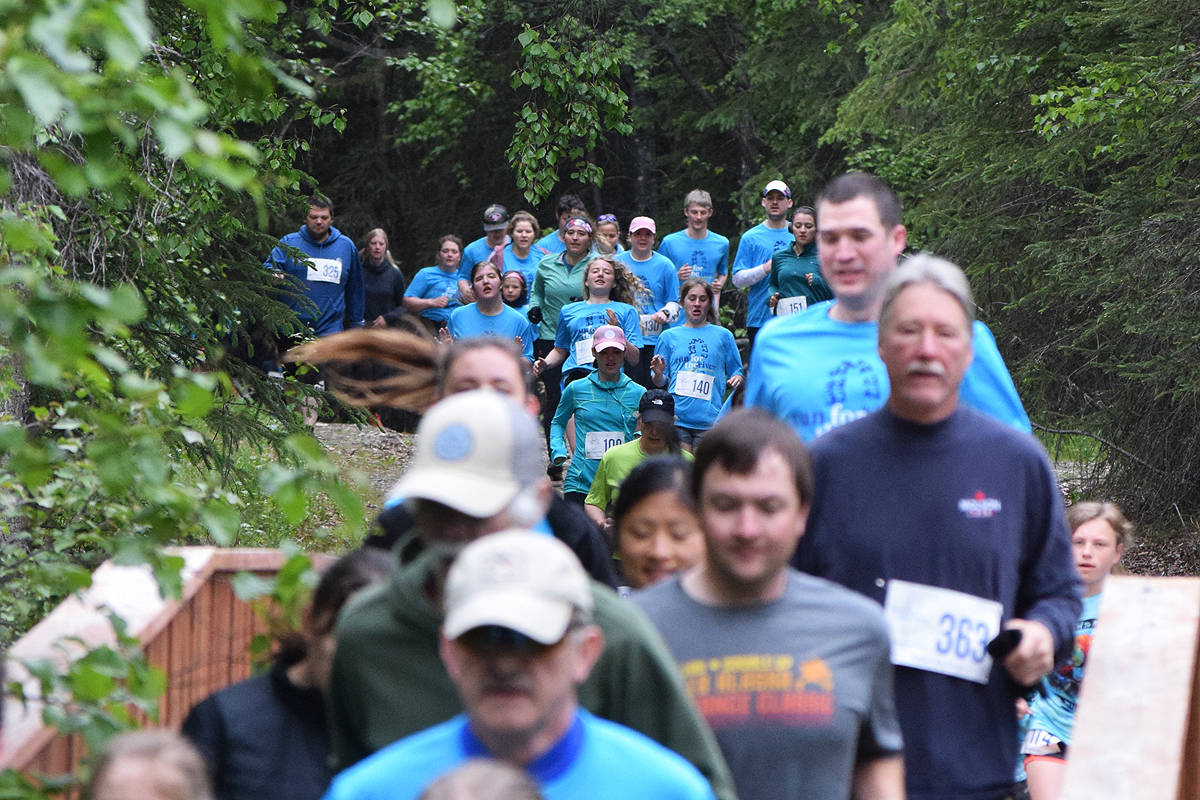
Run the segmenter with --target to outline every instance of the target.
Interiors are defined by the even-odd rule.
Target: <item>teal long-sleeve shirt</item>
[[[575,417],[575,452],[563,482],[563,491],[588,493],[601,457],[608,448],[632,440],[636,425],[636,415],[638,406],[645,389],[623,373],[616,382],[602,382],[597,373],[591,373],[585,377],[575,380],[566,386],[550,427],[551,460],[556,461],[566,458],[565,426],[571,415]]]
[[[583,278],[587,265],[594,258],[591,252],[585,253],[578,263],[572,267],[564,260],[565,251],[545,256],[539,263],[530,293],[530,305],[541,309],[542,319],[537,332],[538,338],[554,341],[560,309],[567,303],[583,299]]]

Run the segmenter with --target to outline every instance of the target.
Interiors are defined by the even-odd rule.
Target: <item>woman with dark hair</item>
[[[394,564],[389,554],[365,548],[343,557],[326,570],[315,590],[299,635],[282,647],[270,672],[252,678],[215,693],[192,708],[182,726],[182,733],[195,744],[209,763],[217,800],[319,800],[332,777],[329,766],[330,746],[324,696],[328,686],[335,644],[333,629],[339,610],[355,592],[389,575]]]
[[[632,470],[622,485],[613,510],[616,533],[616,552],[627,585],[633,589],[641,589],[697,564],[705,555],[705,541],[689,490],[691,467],[689,463],[674,457],[656,457],[643,462]]]
[[[379,227],[368,232],[359,253],[363,270],[365,303],[364,321],[369,325],[380,328],[388,326],[387,315],[402,313],[406,281],[399,267],[390,252],[387,234]]]
[[[664,455],[678,456],[690,461],[693,455],[682,449],[674,424],[674,400],[667,391],[652,388],[644,393],[639,403],[637,425],[638,438],[607,450],[601,458],[583,507],[590,518],[604,530],[611,531],[611,520],[606,513],[619,495],[619,487],[632,470],[648,458]]]
[[[534,334],[533,327],[524,316],[504,303],[501,296],[502,286],[500,269],[490,261],[482,261],[471,267],[470,280],[476,302],[457,308],[451,313],[448,328],[451,340],[480,336],[495,336],[519,341],[525,359],[532,362]]]
[[[777,317],[801,312],[818,302],[833,299],[833,295],[820,270],[816,239],[816,212],[811,206],[798,206],[792,212],[791,224],[794,243],[775,252],[771,258],[769,276],[769,304]]]
[[[713,287],[702,279],[689,279],[681,286],[680,299],[684,314],[684,325],[663,332],[651,364],[651,378],[656,386],[667,388],[676,400],[677,428],[684,447],[691,452],[705,431],[712,427],[721,408],[727,389],[736,390],[743,382],[741,357],[732,333],[717,324],[714,308],[715,299]]]
[[[405,309],[420,316],[430,333],[436,334],[439,329],[447,323],[451,311],[459,305],[460,301],[457,275],[462,255],[463,244],[461,238],[447,233],[438,240],[438,252],[435,266],[427,267],[418,271],[405,293],[404,300]]]

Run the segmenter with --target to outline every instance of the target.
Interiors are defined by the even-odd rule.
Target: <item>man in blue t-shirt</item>
[[[819,266],[836,299],[815,305],[806,312],[772,320],[761,330],[751,356],[744,401],[746,405],[765,408],[791,424],[806,442],[882,406],[888,398],[887,374],[877,352],[877,326],[884,284],[894,271],[907,240],[898,198],[882,181],[865,173],[849,173],[830,182],[817,201]],[[991,333],[982,322],[974,322],[974,358],[964,378],[961,392],[964,403],[1027,433],[1031,425]]]
[[[746,329],[749,346],[752,351],[758,331],[771,317],[768,301],[770,292],[768,279],[772,255],[778,250],[791,244],[793,238],[786,214],[793,204],[790,188],[781,180],[771,180],[764,189],[761,203],[767,214],[766,220],[745,232],[740,238],[732,269],[732,283],[739,288],[749,287],[746,311]]]
[[[506,233],[509,219],[509,215],[504,205],[492,204],[485,209],[482,222],[484,235],[468,244],[464,247],[457,276],[458,286],[462,304],[472,303],[475,299],[470,282],[471,269],[479,262],[491,260],[502,274],[504,273],[503,246],[509,241]],[[498,253],[495,248],[501,248]]]
[[[620,797],[626,800],[714,800],[713,792],[701,774],[681,756],[624,726],[595,717],[580,708],[577,691],[604,651],[604,632],[591,620],[594,601],[591,583],[571,550],[555,539],[526,530],[511,530],[478,538],[463,549],[447,573],[443,597],[445,614],[439,646],[441,658],[464,703],[465,713],[388,746],[335,777],[325,797],[330,800],[416,800],[428,783],[472,757],[495,758],[523,768],[537,780],[547,800],[564,800],[586,797]]]
[[[676,266],[678,278],[681,283],[691,277],[703,278],[711,283],[715,293],[719,295],[726,279],[728,269],[729,241],[726,237],[709,230],[708,225],[713,212],[712,198],[708,192],[700,189],[693,189],[685,198],[684,210],[686,223],[685,229],[664,236],[658,251]]]
[[[904,738],[907,796],[913,800],[986,800],[1009,796],[1019,743],[1013,689],[1032,686],[1069,652],[1080,607],[1079,586],[1060,493],[1053,470],[1037,441],[961,403],[959,388],[971,362],[973,305],[966,277],[953,263],[922,253],[894,270],[881,289],[877,347],[891,387],[884,407],[818,438],[812,445],[815,493],[807,531],[796,552],[794,566],[862,593],[883,606],[890,634],[897,710]]]

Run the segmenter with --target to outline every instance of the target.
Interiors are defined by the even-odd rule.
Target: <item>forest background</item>
[[[342,521],[339,542],[362,534],[362,501],[300,424],[288,394],[233,356],[253,326],[287,328],[289,314],[265,282],[262,261],[280,235],[298,228],[314,189],[335,199],[337,227],[357,240],[371,227],[384,227],[407,274],[431,263],[436,238],[447,231],[474,239],[486,204],[530,209],[547,225],[560,192],[579,192],[594,213],[650,214],[664,233],[681,226],[683,194],[701,186],[715,197],[714,229],[732,237],[761,220],[760,187],[783,177],[799,202],[810,202],[827,179],[848,169],[871,170],[901,193],[912,247],[932,250],[964,266],[1039,433],[1084,467],[1078,492],[1117,499],[1147,529],[1195,537],[1200,508],[1200,17],[1186,0],[817,0],[609,1],[448,0],[0,0],[0,395],[0,586],[0,647],[65,592],[86,585],[97,558],[151,564],[167,587],[178,581],[178,562],[160,551],[167,542],[328,546],[328,533],[305,525],[322,502]],[[72,679],[99,699],[112,684],[94,669]]]

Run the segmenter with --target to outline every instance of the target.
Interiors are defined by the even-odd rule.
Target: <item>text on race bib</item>
[[[307,281],[313,282],[340,283],[342,271],[342,259],[311,258],[307,268]]]
[[[680,396],[693,398],[711,402],[713,395],[714,376],[692,371],[680,371],[676,377],[674,393]]]
[[[594,431],[586,434],[585,441],[585,457],[591,460],[600,459],[609,448],[625,443],[624,434],[619,431]]]
[[[650,314],[641,314],[640,317],[641,330],[644,336],[653,336],[658,334],[662,330],[662,325],[658,320],[654,319],[654,315]]]
[[[891,637],[891,660],[895,665],[917,668],[982,684],[987,684],[993,659],[987,652],[987,644],[999,633],[1003,608],[999,602],[952,590],[898,580],[889,580],[883,609]]]
[[[591,364],[594,360],[594,356],[592,352],[592,339],[589,335],[588,338],[575,342],[575,350],[576,362],[581,365],[586,364]]]
[[[803,312],[807,307],[807,297],[802,295],[793,297],[781,298],[777,301],[776,312],[776,316],[785,316]]]

